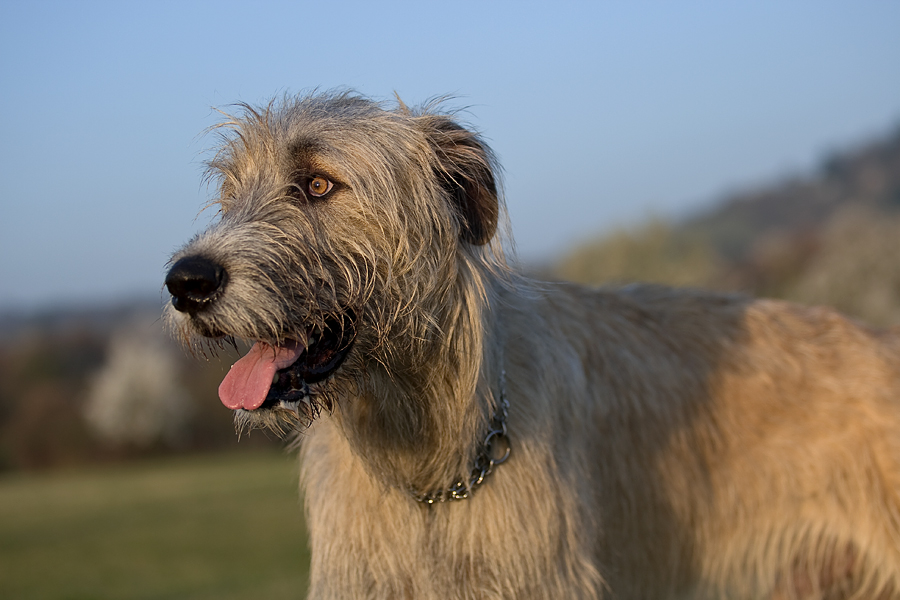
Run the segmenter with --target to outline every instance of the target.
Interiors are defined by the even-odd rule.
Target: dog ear
[[[494,161],[491,150],[474,134],[446,117],[427,115],[431,139],[438,159],[437,173],[452,202],[460,223],[460,235],[463,240],[474,245],[485,245],[491,240],[497,228],[499,212],[499,203],[493,165]]]

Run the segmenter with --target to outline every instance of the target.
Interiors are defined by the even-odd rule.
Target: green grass
[[[309,561],[301,506],[298,498],[296,458],[276,453],[249,452],[200,458],[166,460],[133,466],[43,475],[8,475],[0,478],[0,598],[80,600],[99,599],[259,599],[304,598]]]

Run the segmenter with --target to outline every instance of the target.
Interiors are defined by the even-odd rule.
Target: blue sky
[[[395,91],[410,105],[444,94],[455,94],[454,107],[469,107],[465,118],[485,135],[504,164],[507,200],[520,255],[527,261],[546,261],[588,236],[653,215],[679,217],[708,205],[724,192],[807,171],[829,150],[851,146],[900,125],[900,2],[553,2],[188,2],[0,2],[0,309],[114,301],[128,296],[159,296],[168,255],[209,220],[198,212],[209,194],[201,183],[202,161],[212,140],[200,134],[218,119],[213,109],[238,101],[262,104],[278,93],[348,86],[377,99],[390,99]]]

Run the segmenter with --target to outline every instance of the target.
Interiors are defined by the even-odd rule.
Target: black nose
[[[193,315],[207,308],[225,283],[227,273],[223,267],[214,261],[200,256],[190,256],[178,260],[168,272],[165,283],[172,297],[172,304],[176,310]]]

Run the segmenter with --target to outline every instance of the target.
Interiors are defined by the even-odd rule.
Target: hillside
[[[824,160],[817,171],[809,176],[767,186],[725,198],[712,209],[685,222],[680,228],[687,234],[695,234],[707,240],[723,257],[733,261],[746,259],[760,239],[774,235],[793,234],[821,229],[838,213],[848,209],[875,214],[895,214],[900,212],[900,126],[894,133],[884,139],[845,153],[836,153]]]
[[[758,295],[783,298],[808,303],[832,305],[853,316],[880,325],[900,323],[900,127],[886,138],[846,152],[831,155],[811,174],[726,197],[709,210],[680,222],[653,222],[634,229],[616,231],[576,248],[557,263],[550,274],[554,277],[593,284],[642,281],[743,291]]]

